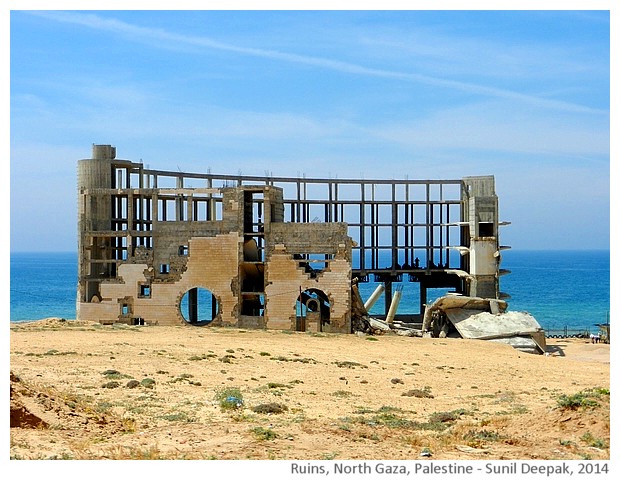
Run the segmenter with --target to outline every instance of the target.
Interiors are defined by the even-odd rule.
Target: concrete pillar
[[[380,296],[383,292],[385,288],[383,284],[379,284],[375,290],[371,295],[364,305],[366,311],[369,311],[374,305]]]
[[[466,206],[464,210],[465,219],[469,224],[469,237],[468,241],[469,255],[469,273],[472,279],[468,286],[469,290],[466,294],[470,296],[486,298],[499,298],[499,262],[497,253],[500,249],[499,243],[498,198],[495,192],[493,176],[483,176],[479,177],[467,177],[463,179],[466,186]]]
[[[392,302],[392,281],[390,280],[385,282],[385,298],[384,313],[386,316],[389,310],[389,309]]]
[[[427,305],[427,288],[423,281],[421,281],[420,284],[420,313],[424,314],[426,303]]]

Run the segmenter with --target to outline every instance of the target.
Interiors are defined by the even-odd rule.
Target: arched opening
[[[330,314],[331,308],[329,300],[326,294],[320,290],[316,289],[309,289],[300,293],[300,295],[297,299],[296,304],[296,331],[323,331],[323,327],[330,322]]]
[[[188,290],[181,298],[180,306],[181,315],[186,322],[192,325],[201,326],[210,324],[216,317],[218,313],[218,305],[217,300],[210,290],[200,287],[195,287]]]

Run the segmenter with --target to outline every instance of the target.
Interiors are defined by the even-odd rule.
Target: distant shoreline
[[[575,252],[606,252],[610,253],[611,249],[609,248],[589,248],[585,249],[565,248],[542,249],[540,248],[524,248],[520,249],[513,248],[503,253],[524,252],[538,252],[551,253],[556,252],[560,253]],[[76,250],[42,251],[9,251],[10,255],[19,254],[73,254],[77,255],[77,248]]]

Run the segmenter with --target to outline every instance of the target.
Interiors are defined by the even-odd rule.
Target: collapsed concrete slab
[[[545,354],[546,342],[544,331],[534,317],[526,312],[507,312],[507,303],[502,300],[468,297],[464,296],[449,295],[439,298],[426,308],[422,328],[423,335],[437,337],[444,337],[453,332],[464,338],[492,341],[506,343],[519,350],[529,353]]]

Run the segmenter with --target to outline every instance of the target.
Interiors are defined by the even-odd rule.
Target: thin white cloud
[[[608,157],[610,145],[608,119],[600,118],[590,119],[585,125],[579,116],[564,115],[560,116],[548,115],[542,110],[524,110],[513,102],[494,101],[469,105],[464,107],[443,109],[427,117],[405,123],[383,124],[370,129],[369,133],[390,142],[396,142],[416,151],[430,149],[440,151],[463,149],[470,150],[505,152],[528,154],[545,154],[566,156],[576,160],[594,157]]]
[[[581,76],[594,73],[603,76],[608,72],[608,65],[604,55],[594,58],[585,56],[587,51],[581,52],[572,45],[544,43],[533,45],[529,43],[510,41],[506,39],[490,42],[488,38],[456,36],[443,32],[439,35],[429,28],[417,28],[411,32],[373,32],[364,36],[361,41],[369,55],[373,57],[417,65],[436,76],[474,75],[504,81],[543,79]]]
[[[462,106],[438,109],[424,116],[410,115],[394,120],[378,117],[348,120],[327,112],[320,116],[285,112],[264,112],[210,105],[181,104],[170,99],[151,98],[158,93],[135,92],[132,86],[123,84],[101,85],[85,77],[71,87],[74,92],[82,92],[85,98],[93,97],[94,101],[65,104],[61,107],[48,105],[28,95],[15,97],[13,110],[21,112],[21,120],[14,119],[14,132],[43,132],[50,140],[70,132],[86,137],[95,133],[121,144],[128,137],[150,142],[165,138],[170,142],[197,142],[216,147],[233,142],[236,148],[267,148],[277,142],[280,154],[293,158],[303,151],[305,155],[326,155],[334,148],[340,158],[349,151],[368,160],[376,151],[390,152],[390,156],[406,153],[415,157],[431,155],[434,159],[446,155],[441,162],[433,162],[435,171],[440,163],[452,164],[455,151],[466,158],[477,152],[525,155],[523,160],[531,161],[530,155],[553,155],[575,164],[609,158],[609,120],[596,115],[584,122],[584,116],[575,114],[554,115],[542,109],[533,109],[519,106],[517,102],[495,100]],[[110,104],[108,97],[117,99]]]
[[[510,90],[431,76],[423,74],[376,68],[338,60],[313,56],[282,52],[277,50],[245,47],[222,42],[203,36],[192,36],[180,34],[157,28],[142,27],[118,20],[102,17],[98,15],[64,12],[42,11],[35,14],[55,21],[80,25],[94,29],[123,35],[138,41],[143,41],[151,45],[155,42],[164,42],[165,48],[184,47],[191,46],[215,50],[232,52],[241,55],[264,58],[305,65],[355,75],[383,78],[429,85],[476,94],[488,97],[510,99],[531,105],[562,111],[584,113],[607,114],[607,110],[596,109],[583,105],[526,94]]]

